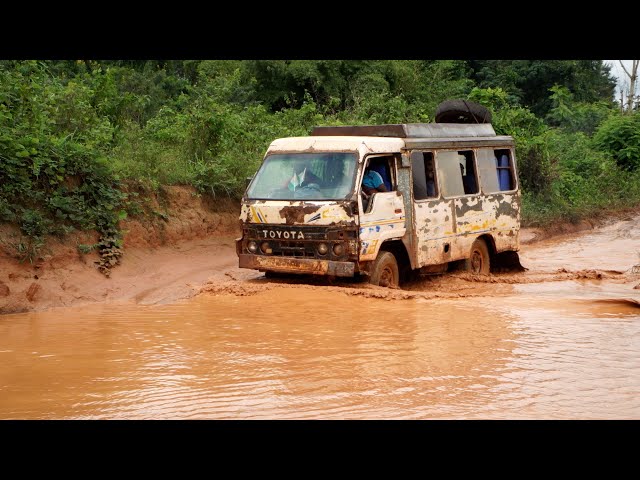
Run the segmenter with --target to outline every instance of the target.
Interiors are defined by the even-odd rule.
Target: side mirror
[[[253,178],[253,176],[250,176],[245,178],[245,192],[251,182]]]

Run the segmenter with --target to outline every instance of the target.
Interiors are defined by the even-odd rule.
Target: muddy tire
[[[490,273],[490,256],[488,248],[485,241],[481,239],[476,239],[473,243],[470,252],[469,257],[465,262],[465,268],[469,273],[487,275]]]
[[[492,119],[492,115],[489,109],[479,104],[465,100],[460,99],[458,100],[451,100],[443,102],[437,107],[435,117],[436,123],[469,123],[473,124],[482,123],[491,123]]]
[[[387,251],[380,251],[376,259],[371,273],[370,280],[371,284],[384,287],[397,288],[399,285],[399,271],[397,262],[395,256],[391,253]]]

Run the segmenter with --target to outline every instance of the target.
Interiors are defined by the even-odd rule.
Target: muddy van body
[[[235,242],[240,267],[267,272],[303,273],[349,277],[360,274],[369,276],[371,283],[384,286],[398,286],[401,273],[416,270],[425,273],[443,273],[452,262],[462,261],[470,272],[488,275],[492,263],[504,253],[519,250],[520,198],[513,137],[497,136],[491,124],[436,123],[363,126],[315,127],[310,136],[277,139],[271,143],[260,167],[243,196],[240,217],[242,236]],[[378,172],[387,188],[368,197],[362,190],[363,174],[370,168]]]

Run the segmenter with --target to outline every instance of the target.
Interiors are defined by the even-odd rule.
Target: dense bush
[[[125,196],[121,191],[105,156],[112,140],[113,130],[108,119],[99,116],[91,105],[94,91],[86,85],[73,81],[63,82],[49,74],[46,64],[40,62],[0,63],[0,174],[0,220],[17,223],[26,239],[15,244],[17,252],[22,259],[35,260],[38,252],[33,246],[42,244],[46,234],[62,235],[76,229],[95,229],[110,240],[106,250],[120,248],[120,239],[117,232],[117,224]]]
[[[620,167],[626,170],[633,171],[639,169],[640,165],[640,113],[638,112],[627,116],[612,116],[601,125],[596,132],[593,139],[595,144],[599,149],[612,157]]]

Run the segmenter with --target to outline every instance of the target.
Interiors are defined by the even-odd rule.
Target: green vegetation
[[[13,244],[19,258],[34,261],[48,234],[63,235],[76,229],[99,231],[100,242],[83,250],[99,249],[102,269],[106,274],[122,255],[118,220],[142,212],[136,192],[157,190],[162,184],[187,184],[214,196],[240,197],[245,178],[255,172],[269,143],[275,138],[308,134],[314,125],[366,124],[432,121],[436,106],[445,99],[468,98],[492,108],[496,133],[514,135],[524,198],[523,222],[531,226],[557,220],[572,220],[637,204],[640,199],[640,112],[622,116],[613,99],[615,84],[602,61],[365,61],[324,60],[226,61],[0,61],[0,221],[18,225],[23,237]]]

